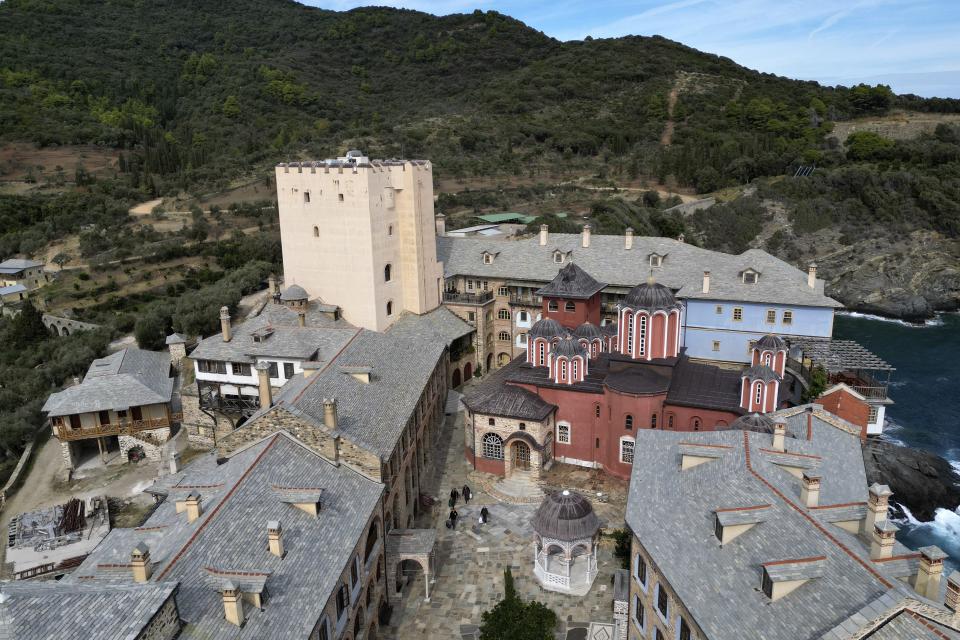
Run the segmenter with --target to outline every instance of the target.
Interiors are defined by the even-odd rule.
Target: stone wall
[[[233,432],[233,425],[230,420],[222,416],[217,416],[216,421],[209,415],[200,410],[199,401],[195,385],[183,389],[181,399],[183,417],[181,425],[187,432],[189,442],[193,445],[204,448],[210,448],[214,446],[215,442]]]
[[[60,444],[64,467],[69,470],[72,470],[76,468],[77,458],[74,450],[73,443],[61,441]]]
[[[159,462],[162,456],[162,445],[143,438],[132,435],[121,435],[118,437],[121,456],[126,460],[130,450],[138,446],[142,448],[148,460]],[[146,435],[153,432],[147,431]],[[163,442],[163,440],[157,442]]]
[[[464,415],[464,433],[466,449],[471,451],[475,445],[478,461],[483,457],[483,437],[489,433],[496,433],[503,441],[503,472],[507,477],[513,472],[513,456],[515,443],[522,442],[530,448],[530,461],[529,470],[538,477],[542,468],[548,468],[552,462],[553,422],[552,416],[541,422],[517,419],[478,413],[474,414],[467,410]],[[539,446],[532,446],[523,438],[516,434],[528,434]]]
[[[137,640],[171,640],[178,635],[182,627],[175,598],[176,590],[168,599],[144,629],[136,637]]]

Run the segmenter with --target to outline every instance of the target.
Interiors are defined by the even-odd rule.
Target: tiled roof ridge
[[[179,484],[170,486],[169,489],[172,490],[181,490],[185,489],[189,490],[200,489],[211,489],[223,487],[225,483],[218,483],[216,484],[210,484],[204,485],[200,484],[192,485],[181,485]]]
[[[271,572],[239,570],[233,570],[219,569],[205,565],[204,570],[213,574],[228,576],[241,576],[264,577],[270,577]]]
[[[313,379],[305,384],[304,386],[290,402],[296,404],[306,392],[316,381],[320,379],[322,373],[326,371],[337,359],[354,341],[364,330],[362,329],[357,329],[354,334],[328,361],[325,366],[311,375]]]
[[[854,502],[842,503],[837,504],[821,505],[813,506],[808,508],[812,510],[827,510],[832,509],[849,507],[856,506],[864,506],[868,503],[865,501],[858,501]]]
[[[744,441],[745,465],[748,471],[786,504],[807,520],[831,542],[862,566],[885,587],[890,590],[894,585],[886,579],[883,575],[857,554],[852,551],[832,534],[812,516],[789,499],[786,495],[754,469],[751,461],[749,432],[743,432]]]
[[[196,530],[166,566],[160,572],[156,577],[157,581],[163,578],[186,552],[200,534],[213,519],[214,517],[227,502],[237,489],[275,444],[279,435],[275,433],[271,440],[257,456],[213,509],[207,516]]]
[[[921,557],[921,553],[909,553],[905,554],[897,555],[887,558],[882,558],[872,561],[878,563],[882,563],[894,561],[899,560],[911,560],[916,559]]]
[[[271,484],[271,488],[275,490],[292,491],[302,491],[307,492],[324,491],[327,490],[323,487],[315,487],[293,486],[286,486]]]
[[[913,617],[916,621],[941,638],[945,640],[951,640],[950,637],[945,634],[930,623],[928,619],[921,615],[917,612],[905,606],[904,612]]]
[[[742,511],[757,510],[770,508],[773,504],[760,504],[760,505],[737,507],[722,508],[714,509],[715,513],[734,512]]]
[[[681,441],[676,444],[681,445],[688,445],[693,446],[714,448],[729,449],[733,449],[734,447],[730,445],[719,444],[709,443],[701,443],[685,441]]]
[[[822,561],[826,560],[826,556],[822,555],[815,556],[793,559],[785,559],[765,562],[761,563],[761,566],[766,567],[787,564],[809,563]]]
[[[774,454],[779,455],[783,455],[807,458],[822,460],[822,456],[811,454],[806,454],[794,452],[786,451],[782,451],[771,449],[758,447],[758,450],[764,453]]]

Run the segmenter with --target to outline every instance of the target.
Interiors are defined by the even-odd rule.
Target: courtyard
[[[579,597],[542,589],[534,577],[534,534],[530,521],[540,502],[499,501],[489,489],[496,484],[497,478],[475,471],[463,456],[462,413],[448,415],[433,454],[433,476],[424,480],[423,491],[438,500],[432,511],[423,513],[415,526],[422,528],[434,528],[437,532],[435,581],[430,585],[430,602],[424,601],[425,589],[423,574],[417,568],[404,572],[408,581],[402,601],[394,607],[390,625],[382,628],[382,637],[396,639],[416,637],[477,639],[483,611],[493,608],[503,597],[503,570],[510,566],[520,598],[542,602],[556,613],[560,622],[556,638],[586,638],[589,622],[612,623],[613,572],[621,566],[613,554],[613,537],[603,536],[598,554],[598,574],[588,595]],[[593,506],[606,531],[623,528],[627,482],[605,477],[601,472],[567,465],[556,465],[547,472],[542,486],[548,490],[570,488],[594,499],[601,492],[604,501],[593,499]],[[456,530],[447,529],[445,523],[449,510],[447,502],[451,488],[461,489],[465,484],[470,486],[474,496],[467,506],[460,499],[456,507],[460,517]],[[485,505],[489,511],[488,523],[478,526],[479,512]]]

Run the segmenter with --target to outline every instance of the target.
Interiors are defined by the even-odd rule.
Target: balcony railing
[[[124,422],[100,424],[93,427],[72,428],[68,425],[55,425],[57,437],[62,441],[69,441],[87,438],[117,435],[125,435],[143,431],[171,427],[173,422],[178,422],[182,420],[182,413],[172,413],[170,419],[160,418],[128,421]]]
[[[509,298],[509,305],[515,305],[537,307],[542,306],[542,298],[538,296],[520,295],[512,294]]]
[[[445,291],[443,294],[443,301],[452,303],[482,305],[493,300],[493,293],[489,291],[476,293],[463,293],[455,291]]]
[[[858,393],[862,395],[869,400],[885,400],[887,397],[887,386],[867,386],[853,385],[852,388]]]

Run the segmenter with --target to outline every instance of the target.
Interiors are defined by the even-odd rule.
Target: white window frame
[[[775,309],[766,309],[765,322],[768,324],[776,324],[776,318],[777,314]]]
[[[656,586],[652,607],[656,614],[662,621],[665,625],[669,626],[670,604],[670,597],[667,592],[667,611],[665,615],[660,611],[659,604],[659,598],[662,588],[662,584],[658,582]]]
[[[527,344],[527,334],[525,333],[519,333],[517,336],[518,344],[525,345]]]
[[[732,321],[739,322],[743,321],[743,307],[734,307],[732,314]]]
[[[794,313],[793,310],[784,310],[782,316],[782,324],[787,325],[792,325]]]
[[[493,260],[493,258],[492,254],[487,253],[483,253],[483,263],[486,264],[492,264]]]
[[[756,404],[761,406],[761,410],[762,408],[763,384],[761,380],[756,383],[755,402]]]
[[[717,340],[713,340],[715,341],[712,341],[712,351],[715,352],[719,352],[721,349],[721,342]]]
[[[571,376],[572,381],[576,381],[578,376],[579,370],[578,365],[578,361],[575,357],[572,361]]]
[[[649,566],[639,553],[634,557],[633,570],[633,577],[644,593],[647,593],[647,590],[649,582]],[[639,579],[639,568],[641,560],[644,564],[646,569],[643,582]]]
[[[647,628],[645,608],[643,601],[638,594],[634,594],[634,612],[631,617],[635,627],[645,634]],[[638,619],[637,616],[638,612],[643,612],[642,619]]]
[[[469,292],[474,290],[474,281],[470,279],[466,280],[466,288]]]
[[[567,360],[563,359],[560,363],[560,380],[566,380],[567,376]]]
[[[486,459],[497,460],[504,460],[504,445],[502,437],[495,433],[489,432],[484,434],[481,440],[482,452],[482,457]],[[488,437],[492,436],[499,440],[499,457],[495,456],[487,456],[488,448]],[[490,443],[494,442],[491,438]],[[492,448],[495,445],[491,444]]]
[[[503,286],[498,288],[498,295],[501,296],[507,296],[509,295],[509,291],[508,287]]]
[[[638,329],[638,355],[646,355],[646,351],[645,347],[647,332],[648,316],[644,315],[639,316]]]
[[[558,422],[556,426],[556,442],[559,444],[571,444],[572,440],[572,429],[570,423],[563,421],[565,422]],[[564,429],[566,433],[566,437],[564,437]]]
[[[619,462],[626,464],[633,464],[635,457],[635,439],[627,436],[622,436],[619,441]],[[625,459],[625,446],[626,442],[630,444],[629,451],[630,459],[629,461]]]

